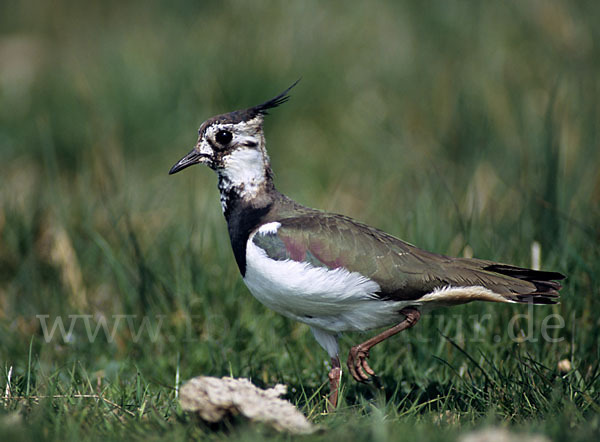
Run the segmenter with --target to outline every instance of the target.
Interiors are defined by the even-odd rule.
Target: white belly
[[[246,257],[246,270],[244,281],[250,291],[261,303],[283,315],[315,327],[332,332],[353,331],[363,331],[397,323],[404,318],[397,313],[409,303],[401,301],[382,301],[373,295],[381,289],[377,283],[355,272],[350,272],[343,268],[333,270],[291,260],[279,261],[270,259],[263,250],[253,243],[251,235],[247,242]]]

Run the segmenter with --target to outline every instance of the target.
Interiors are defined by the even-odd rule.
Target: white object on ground
[[[286,431],[297,434],[307,434],[316,431],[317,427],[310,423],[302,413],[288,401],[278,397],[286,393],[287,387],[281,384],[266,390],[261,389],[253,385],[249,380],[244,378],[238,379],[227,377],[220,378],[200,376],[192,379],[182,386],[179,392],[180,400],[183,410],[197,413],[204,420],[210,422],[217,422],[229,415],[241,414],[251,420],[268,424],[280,431]]]

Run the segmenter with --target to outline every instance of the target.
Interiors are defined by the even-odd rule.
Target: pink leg
[[[386,339],[398,333],[415,325],[420,318],[420,312],[414,308],[408,307],[399,312],[406,317],[405,320],[393,327],[358,345],[351,348],[349,354],[347,364],[350,372],[354,379],[360,382],[365,382],[371,376],[376,375],[368,364],[367,359],[369,355],[369,351],[372,347]],[[331,371],[330,378],[331,380]]]
[[[332,367],[328,375],[330,386],[330,395],[328,399],[328,411],[332,413],[336,409],[338,400],[339,386],[342,373],[340,361],[338,356],[336,356],[331,358]]]

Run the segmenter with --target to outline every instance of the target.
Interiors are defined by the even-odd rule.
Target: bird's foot
[[[358,345],[351,348],[349,354],[347,364],[352,377],[359,382],[366,382],[369,378],[369,376],[374,376],[375,374],[374,370],[368,365],[367,359],[369,356],[369,350],[363,349],[362,345]]]
[[[355,380],[362,382],[366,382],[370,376],[374,376],[375,374],[368,364],[367,359],[369,356],[369,350],[375,345],[405,329],[410,328],[416,324],[420,317],[420,312],[416,308],[408,307],[399,312],[406,317],[403,321],[391,328],[350,349],[347,363],[351,374]]]

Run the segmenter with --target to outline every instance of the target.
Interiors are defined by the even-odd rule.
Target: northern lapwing
[[[206,164],[217,173],[221,204],[227,224],[234,256],[244,281],[251,293],[266,306],[285,316],[309,325],[315,338],[331,358],[329,405],[336,408],[341,371],[337,337],[341,332],[393,327],[350,349],[347,365],[354,379],[363,383],[375,374],[367,362],[370,349],[387,338],[415,325],[423,311],[436,307],[457,305],[477,300],[508,303],[555,304],[561,285],[555,281],[565,279],[561,273],[533,270],[479,259],[453,258],[423,250],[386,233],[342,215],[327,213],[301,205],[276,190],[265,144],[263,121],[269,110],[287,101],[289,91],[297,82],[282,93],[260,105],[210,118],[200,126],[196,146],[169,170],[171,175],[197,163]]]

